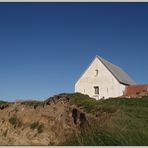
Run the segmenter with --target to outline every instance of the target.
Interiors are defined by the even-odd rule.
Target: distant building
[[[99,56],[96,56],[92,62],[85,71],[75,84],[75,92],[79,92],[83,94],[86,94],[93,98],[98,99],[96,100],[103,98],[118,97],[124,95],[125,89],[126,91],[127,86],[134,85],[135,85],[135,82],[129,77],[127,73],[126,73],[119,67],[106,60]]]
[[[124,94],[124,96],[128,96],[136,94],[148,92],[148,84],[140,84],[138,85],[133,85],[126,87]]]

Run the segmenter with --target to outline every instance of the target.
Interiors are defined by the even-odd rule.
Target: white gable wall
[[[98,99],[104,98],[115,97],[122,96],[126,86],[122,84],[121,85],[118,81],[112,74],[104,65],[97,57],[94,60],[85,72],[77,82],[76,81],[75,88],[75,92],[79,92],[84,94],[88,94],[91,97]],[[99,95],[95,95],[94,92],[95,94],[94,87],[97,86],[99,87]],[[95,76],[96,68],[98,71],[98,76]]]

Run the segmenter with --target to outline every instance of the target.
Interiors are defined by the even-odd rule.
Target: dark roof
[[[106,66],[106,67],[114,76],[120,83],[131,85],[136,84],[128,75],[126,72],[125,72],[119,67],[106,60],[99,56],[96,57]]]

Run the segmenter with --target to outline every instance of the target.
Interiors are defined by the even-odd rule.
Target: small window
[[[95,92],[94,92],[97,96],[99,93],[99,87],[97,86],[95,86],[94,89]]]
[[[98,76],[98,69],[96,69],[95,72],[95,76]]]

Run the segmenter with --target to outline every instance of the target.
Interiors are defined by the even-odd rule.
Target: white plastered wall
[[[93,98],[97,99],[97,100],[102,98],[104,97],[105,99],[111,97],[115,97],[122,96],[126,86],[118,82],[118,81],[112,74],[104,65],[97,57],[94,60],[85,72],[77,82],[76,81],[75,88],[75,92],[79,92],[83,94],[86,94]],[[99,95],[95,95],[94,87],[97,86],[99,87]],[[96,72],[97,69],[98,70],[98,74],[99,75],[95,76]]]

